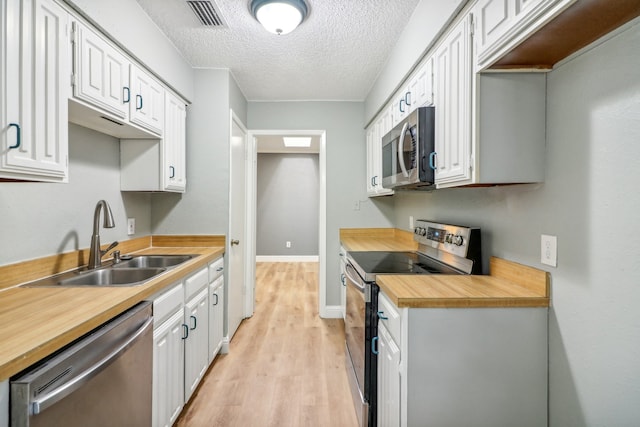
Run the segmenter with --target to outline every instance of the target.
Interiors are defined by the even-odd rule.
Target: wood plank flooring
[[[318,263],[257,263],[256,302],[254,317],[243,321],[231,342],[229,354],[217,357],[195,395],[176,423],[177,427],[196,427],[227,426],[356,427],[357,422],[345,370],[344,341],[344,327],[342,319],[321,319],[318,314]]]

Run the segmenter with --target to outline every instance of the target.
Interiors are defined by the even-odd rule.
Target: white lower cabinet
[[[397,308],[383,292],[379,293],[378,375],[378,425],[385,426],[512,426],[535,427],[547,425],[547,404],[548,340],[547,329],[548,309],[515,307],[503,308]]]
[[[181,307],[167,320],[154,330],[153,373],[153,427],[170,427],[178,417],[184,404],[184,311]]]
[[[401,393],[400,386],[401,382],[400,363],[400,350],[397,344],[393,340],[390,334],[383,325],[379,325],[378,332],[378,363],[377,382],[378,386],[377,407],[377,415],[378,425],[388,427],[396,427],[400,426],[400,399]]]
[[[190,275],[153,298],[154,322],[153,381],[153,427],[165,427],[173,424],[199,384],[207,370],[211,361],[209,348],[210,338],[209,327],[212,321],[209,315],[210,300],[209,295],[209,267],[223,263],[222,258]],[[214,306],[216,329],[222,337],[224,295],[220,293]],[[222,291],[224,287],[220,286],[216,291]],[[210,285],[218,285],[219,281]]]
[[[209,308],[208,299],[208,268],[205,267],[192,275],[185,280],[185,314],[184,321],[187,326],[184,330],[187,332],[185,340],[185,380],[184,384],[185,402],[190,398],[208,368]]]
[[[209,363],[211,363],[220,351],[222,347],[224,336],[223,330],[224,324],[224,277],[220,276],[212,282],[209,286]]]

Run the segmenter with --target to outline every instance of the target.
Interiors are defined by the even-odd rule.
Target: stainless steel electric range
[[[481,236],[480,229],[476,227],[468,227],[418,220],[414,232],[414,239],[418,244],[418,251],[412,252],[369,251],[347,253],[346,281],[347,287],[345,326],[347,371],[360,427],[375,427],[377,423],[377,350],[371,346],[373,339],[377,336],[378,288],[375,281],[378,274],[481,274]]]

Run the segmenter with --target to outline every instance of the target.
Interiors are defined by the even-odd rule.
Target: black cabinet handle
[[[19,124],[14,123],[10,123],[8,127],[15,127],[16,129],[16,141],[15,145],[12,145],[7,148],[12,149],[19,148],[21,144],[21,128]]]

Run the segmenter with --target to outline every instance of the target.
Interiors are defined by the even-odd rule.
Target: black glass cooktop
[[[372,280],[374,275],[381,274],[460,274],[460,272],[450,267],[431,258],[416,252],[399,252],[377,251],[363,251],[361,252],[349,252],[348,255],[355,263],[354,267],[367,276],[366,280]]]

